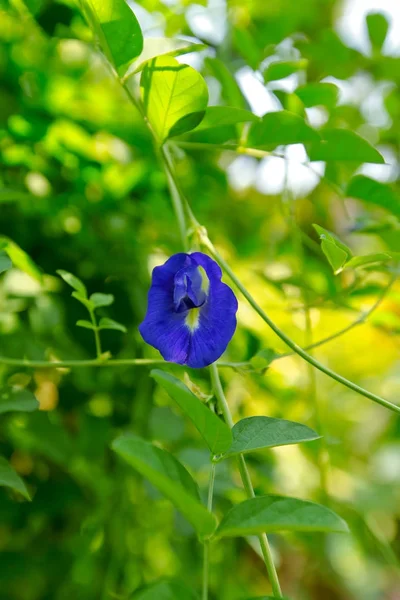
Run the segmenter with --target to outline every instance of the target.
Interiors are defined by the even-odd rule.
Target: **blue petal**
[[[221,281],[222,272],[217,263],[205,254],[198,252],[189,255],[181,253],[173,256],[163,265],[154,269],[148,299],[148,307],[145,319],[138,329],[145,341],[159,350],[165,360],[198,368],[206,366],[218,359],[225,350],[236,328],[237,301],[231,289]],[[205,270],[209,282],[207,293],[202,291],[198,266]]]

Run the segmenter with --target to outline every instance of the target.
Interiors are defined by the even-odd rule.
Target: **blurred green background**
[[[400,249],[398,217],[378,206],[346,197],[345,186],[356,171],[388,185],[399,203],[400,65],[400,10],[396,3],[325,0],[265,0],[194,3],[184,0],[145,0],[133,6],[146,37],[196,36],[207,47],[181,58],[202,72],[209,86],[210,103],[249,107],[258,114],[284,107],[306,115],[315,128],[327,124],[358,132],[382,152],[388,165],[318,164],[308,167],[303,146],[288,146],[286,160],[272,155],[262,159],[219,150],[178,149],[176,153],[179,177],[197,217],[258,302],[291,337],[305,346],[349,325],[374,304],[394,273],[386,266],[345,271],[336,277],[322,252],[312,222],[334,231],[358,254]],[[0,356],[40,360],[93,358],[95,352],[92,332],[74,325],[87,314],[55,272],[60,268],[80,276],[90,291],[114,294],[115,304],[99,312],[124,324],[129,332],[102,331],[102,348],[118,358],[159,356],[139,339],[138,326],[145,312],[151,269],[182,248],[165,180],[145,125],[94,47],[90,31],[73,1],[32,0],[7,2],[0,1],[0,232],[14,241],[30,255],[45,274],[42,285],[15,268],[0,276]],[[34,500],[30,503],[5,488],[0,489],[0,600],[128,600],[139,587],[163,577],[178,577],[197,590],[201,581],[201,548],[191,527],[163,497],[112,454],[108,444],[122,430],[130,429],[172,451],[190,469],[205,494],[210,460],[197,434],[142,367],[39,369],[3,365],[0,360],[1,384],[30,388],[40,401],[40,412],[2,414],[0,425],[0,451],[24,480]],[[311,370],[296,356],[274,361],[265,373],[223,369],[227,396],[235,416],[267,415],[300,421],[324,433],[327,449],[322,455],[327,478],[324,492],[317,444],[280,448],[249,458],[257,493],[275,492],[327,502],[350,523],[351,536],[296,534],[271,537],[284,592],[295,600],[400,600],[400,423],[396,415]],[[399,361],[400,285],[396,281],[368,322],[314,351],[317,357],[334,370],[397,404],[400,393]],[[263,563],[249,541],[234,539],[212,545],[211,596],[214,600],[236,600],[269,593]],[[239,327],[224,359],[245,362],[262,350],[286,351],[285,347],[239,296]],[[222,463],[217,472],[215,507],[219,515],[245,496],[233,465]],[[295,92],[298,86],[322,80],[338,85],[338,100],[304,108]],[[211,390],[207,372],[171,368],[181,378],[185,372],[207,394]],[[270,65],[279,61],[296,65],[273,76]],[[369,34],[365,14],[383,9],[386,16],[369,21]],[[206,131],[200,141],[218,142]]]

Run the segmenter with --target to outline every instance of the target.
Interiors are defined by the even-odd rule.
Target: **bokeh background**
[[[387,165],[308,165],[303,145],[288,146],[285,158],[243,156],[220,150],[180,149],[176,156],[181,183],[200,222],[256,299],[292,338],[305,345],[342,329],[371,307],[396,271],[387,267],[345,271],[336,277],[322,252],[312,222],[334,231],[358,254],[400,249],[398,218],[381,208],[345,197],[344,188],[356,170],[388,185],[398,199],[400,112],[400,6],[396,1],[336,0],[213,1],[195,4],[185,0],[146,0],[132,5],[146,37],[192,36],[208,47],[180,58],[201,71],[209,86],[211,104],[248,106],[257,114],[296,106],[295,89],[306,82],[326,81],[338,85],[338,103],[304,109],[308,120],[317,128],[327,124],[358,132],[380,149]],[[30,255],[45,274],[42,285],[15,268],[0,277],[0,355],[40,360],[92,358],[95,352],[92,332],[74,325],[87,314],[55,272],[60,268],[78,275],[92,292],[113,293],[115,301],[103,314],[124,324],[129,332],[103,331],[103,348],[119,358],[159,356],[139,339],[138,326],[144,315],[151,268],[182,249],[165,179],[144,123],[94,47],[89,28],[72,0],[0,1],[0,234],[10,237]],[[120,431],[130,429],[174,452],[206,490],[209,458],[196,433],[142,367],[39,369],[4,365],[0,362],[1,383],[30,388],[40,401],[40,412],[3,414],[0,423],[0,450],[27,483],[33,502],[0,488],[0,600],[127,600],[143,585],[163,577],[178,577],[197,590],[201,580],[201,548],[192,529],[164,498],[112,454],[108,445]],[[257,493],[277,492],[328,503],[350,523],[351,535],[272,535],[274,553],[285,593],[295,600],[400,600],[400,423],[396,415],[307,368],[297,356],[274,360],[266,372],[226,369],[222,372],[228,400],[236,417],[267,415],[301,421],[324,434],[326,448],[314,444],[281,448],[251,457],[249,461]],[[391,401],[399,403],[400,283],[395,283],[367,322],[314,351],[324,364]],[[236,539],[213,545],[210,590],[213,600],[237,600],[269,593],[262,562],[251,541]],[[286,352],[286,348],[240,297],[239,327],[224,360],[247,361],[260,351]],[[219,515],[245,496],[233,465],[221,464],[217,475],[215,508]],[[390,27],[382,48],[371,44],[365,17],[370,11],[383,13]],[[263,72],[277,60],[303,61],[302,68],[285,78],[265,82]],[[186,370],[186,374],[206,395],[211,390],[207,372]],[[182,379],[185,369],[171,368]]]

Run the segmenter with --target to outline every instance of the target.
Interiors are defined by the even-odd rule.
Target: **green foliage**
[[[228,426],[220,419],[187,388],[180,380],[166,372],[159,370],[153,370],[151,373],[152,377],[162,386],[178,405],[186,414],[193,423],[203,438],[213,455],[224,453],[231,446],[232,440],[232,435]]]
[[[192,591],[187,588],[184,584],[176,581],[164,581],[150,586],[139,592],[134,594],[131,598],[131,600],[195,600],[196,597]]]
[[[380,153],[370,144],[356,133],[343,129],[333,129],[329,130],[324,130],[322,134],[322,140],[312,145],[309,152],[310,161],[349,161],[354,162],[385,163],[384,159]]]
[[[28,500],[30,500],[30,496],[28,491],[23,481],[17,474],[8,462],[2,457],[0,457],[0,487],[6,487],[11,489],[17,492],[23,496]]]
[[[231,537],[280,531],[333,532],[347,532],[348,528],[345,522],[331,510],[318,504],[300,499],[269,495],[249,499],[235,506],[225,515],[216,532],[216,537]]]
[[[215,518],[201,503],[198,488],[191,476],[182,464],[169,453],[132,434],[126,434],[113,441],[112,449],[125,459],[135,469],[145,477],[165,495],[169,498],[195,528],[200,535],[209,535],[215,530]]]
[[[233,442],[222,458],[226,458],[232,456],[242,453],[243,454],[267,448],[299,443],[318,439],[320,436],[310,428],[301,424],[284,420],[260,416],[261,417],[250,417],[241,420],[236,423],[232,430]]]
[[[287,111],[282,111],[268,113],[263,117],[260,123],[254,123],[251,127],[248,138],[248,143],[251,147],[263,149],[272,149],[279,145],[283,145],[313,142],[319,138],[317,132],[310,127],[301,117]]]
[[[142,96],[145,113],[160,143],[164,142],[169,137],[179,135],[196,127],[204,116],[208,100],[208,92],[207,87],[201,75],[190,66],[179,63],[176,59],[166,56],[161,56],[148,62],[142,72],[141,81]]]
[[[7,387],[0,390],[0,414],[16,411],[29,412],[36,410],[39,406],[39,403],[30,390]]]

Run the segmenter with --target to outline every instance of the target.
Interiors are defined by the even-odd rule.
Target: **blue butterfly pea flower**
[[[145,318],[139,327],[143,339],[158,350],[166,361],[187,365],[196,368],[208,366],[219,358],[225,350],[234,333],[236,326],[236,315],[238,304],[233,291],[221,281],[222,272],[218,264],[208,256],[200,252],[195,252],[190,254],[182,253],[175,254],[162,265],[153,269],[151,288],[148,295],[148,306]]]

